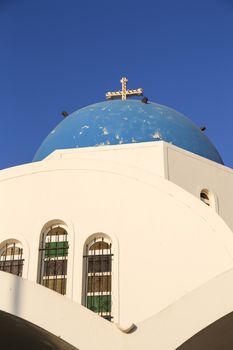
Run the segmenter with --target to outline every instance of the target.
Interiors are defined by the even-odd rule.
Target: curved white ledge
[[[176,302],[152,317],[136,325],[139,329],[133,334],[135,343],[139,349],[149,349],[152,343],[155,349],[166,350],[176,349],[193,336],[216,321],[233,311],[233,268],[206,283],[183,297]]]
[[[19,317],[43,329],[70,344],[76,348],[81,350],[90,349],[96,349],[109,350],[109,344],[114,344],[114,349],[122,349],[122,341],[123,335],[113,324],[103,319],[84,307],[78,304],[72,302],[67,298],[59,294],[39,285],[5,272],[0,271],[0,310],[12,315]]]

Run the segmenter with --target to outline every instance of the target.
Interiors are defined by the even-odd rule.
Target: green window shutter
[[[68,245],[68,241],[64,241],[60,242],[49,242],[45,243],[45,256],[46,258],[51,257],[63,257],[68,255],[68,250],[69,246]]]
[[[107,313],[111,312],[111,295],[100,295],[98,296],[87,296],[87,308],[97,313]]]

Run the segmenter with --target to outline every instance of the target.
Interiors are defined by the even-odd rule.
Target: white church
[[[127,78],[121,78],[122,89],[115,92],[108,92],[106,101],[87,106],[67,116],[44,140],[31,163],[6,169],[0,171],[0,205],[1,219],[0,242],[0,349],[51,350],[140,350],[144,349],[169,350],[220,350],[233,349],[233,171],[224,165],[220,155],[205,133],[184,115],[170,108],[141,97],[143,89],[127,90]]]

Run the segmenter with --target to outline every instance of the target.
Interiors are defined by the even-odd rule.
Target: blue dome
[[[71,114],[58,125],[45,139],[34,157],[33,161],[38,161],[43,159],[55,150],[60,149],[87,147],[92,147],[106,145],[113,145],[157,141],[163,140],[186,150],[219,163],[224,164],[217,150],[203,132],[197,127],[186,117],[180,113],[168,107],[154,103],[145,104],[138,100],[112,100],[91,105],[83,108]]]

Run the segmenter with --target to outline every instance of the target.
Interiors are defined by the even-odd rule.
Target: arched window
[[[39,283],[46,287],[51,289],[61,294],[66,294],[67,267],[68,249],[67,231],[62,226],[58,225],[54,225],[43,233],[41,239],[39,251]]]
[[[207,190],[202,190],[200,194],[200,198],[206,205],[210,206],[210,200],[209,191]]]
[[[213,209],[217,212],[218,212],[218,198],[216,194],[212,191],[206,188],[203,188],[199,193],[199,197],[201,201]]]
[[[104,237],[98,237],[91,241],[85,248],[84,263],[85,279],[84,302],[86,307],[92,311],[97,313],[103,317],[108,320],[112,320],[111,306],[112,302],[112,259],[113,255],[111,249],[111,242]]]
[[[22,277],[24,260],[23,257],[23,248],[21,243],[17,241],[9,241],[3,245],[0,249],[0,270],[3,271],[11,273],[18,276]]]

